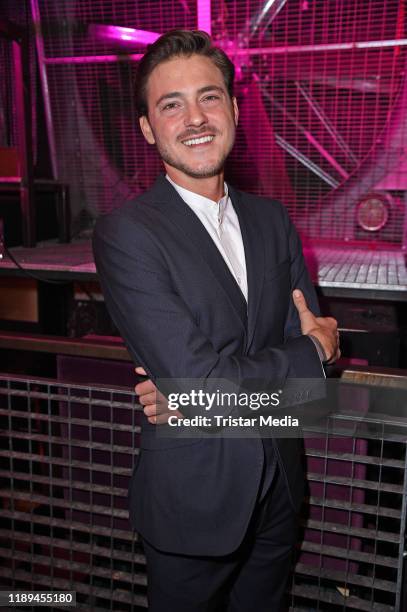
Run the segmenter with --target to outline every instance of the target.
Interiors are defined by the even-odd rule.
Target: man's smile
[[[215,137],[216,136],[210,135],[206,135],[208,136],[203,136],[192,138],[182,141],[184,145],[191,147],[199,146],[201,145],[205,145],[211,143]]]

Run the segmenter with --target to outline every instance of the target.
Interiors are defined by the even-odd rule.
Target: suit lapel
[[[248,333],[246,350],[248,351],[253,340],[260,301],[263,287],[265,260],[264,244],[262,231],[255,213],[254,207],[250,207],[244,200],[244,194],[230,187],[230,196],[234,207],[238,217],[244,246],[247,272],[248,286]]]
[[[164,176],[160,175],[153,187],[147,194],[149,203],[165,212],[166,217],[172,222],[177,225],[193,244],[211,270],[216,279],[225,292],[232,307],[236,312],[246,333],[247,325],[247,308],[246,301],[238,285],[218,249],[210,236],[197,216],[183,200],[178,193]]]

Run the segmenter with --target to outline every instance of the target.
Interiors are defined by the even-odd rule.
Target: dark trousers
[[[278,468],[269,491],[258,503],[242,545],[230,555],[218,557],[187,556],[161,552],[144,541],[144,547],[147,563],[149,612],[279,612],[282,608],[284,593],[290,571],[297,534],[297,519],[288,496],[287,486]]]

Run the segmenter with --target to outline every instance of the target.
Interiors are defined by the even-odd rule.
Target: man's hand
[[[293,293],[293,300],[298,312],[300,318],[302,334],[314,336],[320,343],[325,352],[326,358],[326,363],[332,363],[340,358],[339,341],[339,333],[337,327],[337,321],[331,317],[315,317],[308,307],[303,294],[300,290],[295,289]]]
[[[299,314],[301,324],[301,328],[303,335],[313,335],[320,343],[324,351],[327,358],[326,363],[331,363],[335,361],[340,357],[339,342],[339,334],[337,328],[337,322],[334,318],[328,317],[315,317],[308,307],[301,291],[297,289],[293,293],[293,300]],[[149,422],[153,424],[163,424],[167,423],[169,416],[174,415],[181,419],[184,417],[178,410],[174,411],[169,410],[167,400],[164,395],[159,392],[157,388],[151,380],[148,379],[135,385],[135,391],[139,398],[140,403],[144,406],[144,413],[147,417]],[[142,367],[135,367],[136,374],[147,376],[145,371]]]
[[[135,387],[135,391],[139,398],[140,403],[144,406],[144,414],[148,417],[148,421],[153,424],[163,424],[167,423],[169,416],[176,416],[183,419],[183,415],[177,410],[169,410],[168,406],[168,402],[165,396],[159,392],[157,388],[151,380],[147,378],[147,380],[137,384]],[[135,370],[137,374],[145,376],[147,375],[143,367],[136,367]]]

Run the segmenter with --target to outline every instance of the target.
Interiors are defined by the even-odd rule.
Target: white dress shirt
[[[229,196],[227,184],[224,182],[224,196],[217,202],[181,187],[172,181],[170,177],[166,175],[167,180],[173,185],[181,197],[197,216],[200,220],[211,237],[240,288],[247,302],[248,298],[248,290],[246,264],[243,242],[238,218]]]

